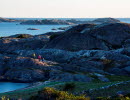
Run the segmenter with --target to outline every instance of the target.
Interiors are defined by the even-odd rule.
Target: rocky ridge
[[[71,51],[88,50],[96,49],[101,50],[109,50],[122,48],[127,46],[128,47],[129,47],[130,31],[130,24],[122,23],[113,23],[109,24],[109,23],[107,24],[96,25],[94,24],[82,24],[74,26],[71,28],[65,31],[60,35],[58,35],[49,42],[48,43],[45,47],[46,48],[51,48],[67,50]]]
[[[59,32],[53,33],[53,32],[40,35],[33,36],[25,34],[16,35],[8,37],[4,37],[0,39],[0,81],[28,82],[49,81],[57,81],[64,82],[68,81],[89,82],[95,80],[95,76],[101,81],[106,82],[111,81],[105,76],[110,75],[117,75],[130,76],[130,50],[129,43],[130,35],[129,30],[130,32],[130,25],[123,23],[111,23],[99,25],[91,24],[82,24],[74,26],[68,29],[63,32]],[[45,61],[39,61],[37,58],[38,54],[45,58]],[[50,39],[52,35],[58,35],[54,38]],[[35,53],[36,57],[31,56]]]

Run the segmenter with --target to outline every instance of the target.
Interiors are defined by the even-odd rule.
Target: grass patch
[[[130,82],[124,85],[122,84],[117,86],[113,86],[107,89],[100,89],[98,88],[104,87],[106,86],[115,84],[122,81],[126,81],[130,80],[130,77],[124,76],[107,75],[105,76],[112,82],[103,82],[96,80],[96,81],[85,83],[87,82],[72,82],[74,83],[70,82],[52,82],[45,85],[40,85],[32,88],[24,89],[26,90],[21,90],[10,92],[4,93],[0,93],[0,97],[4,96],[8,98],[15,98],[13,99],[23,98],[27,99],[33,96],[34,96],[38,95],[38,91],[40,91],[46,87],[52,87],[57,89],[63,91],[63,90],[68,92],[69,93],[79,93],[83,91],[86,91],[92,89],[98,89],[100,90],[95,90],[91,93],[85,94],[88,95],[91,97],[100,97],[98,96],[104,97],[116,95],[117,91],[125,91],[129,93],[130,93]],[[94,76],[92,76],[95,78],[98,78]]]
[[[27,89],[23,90],[21,90],[10,92],[4,93],[0,93],[0,97],[4,96],[8,98],[14,98],[16,99],[21,98],[25,98],[25,99],[29,98],[33,96],[36,96],[38,93],[39,90],[40,92],[43,88],[48,87],[53,87],[59,90],[63,90],[64,89],[64,85],[67,83],[55,82],[51,82],[53,83],[50,83],[46,85],[42,85]],[[105,82],[107,83],[101,82],[97,83],[89,82],[91,83],[79,82],[75,82],[75,87],[69,91],[68,89],[69,94],[70,93],[73,92],[71,93],[80,92],[84,90],[93,89],[94,89],[105,86],[117,83],[118,82]],[[73,83],[71,82],[66,82],[69,83]]]
[[[111,82],[120,81],[126,81],[130,80],[130,77],[126,76],[120,76],[110,75],[106,75],[106,76]]]
[[[79,92],[90,89],[94,89],[99,88],[105,86],[111,85],[116,83],[118,82],[96,82],[98,83],[90,82],[89,83],[83,82],[75,82],[75,88],[74,89],[70,91],[68,90],[70,92],[75,92],[73,93],[78,92]],[[64,90],[64,88],[66,84],[65,82],[65,84],[57,85],[53,86],[56,88],[60,90]],[[68,82],[68,85],[70,83],[71,85],[71,82]]]
[[[32,37],[32,35],[26,34],[21,34],[16,37],[17,38],[27,38]]]
[[[90,100],[90,98],[89,97],[81,96],[76,96],[67,92],[63,91],[60,91],[53,88],[48,87],[44,88],[41,92],[40,90],[37,96],[34,96],[29,99],[30,100]]]
[[[119,91],[123,91],[127,93],[130,93],[130,82],[127,82],[129,83],[116,85],[111,86],[108,88],[104,88],[97,90],[92,91],[91,93],[88,93],[86,94],[93,98],[96,97],[104,97],[117,96],[117,92]],[[119,98],[119,100],[120,100],[120,99]]]

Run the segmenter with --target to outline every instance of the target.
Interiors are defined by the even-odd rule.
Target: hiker
[[[46,61],[45,60],[42,56],[42,62]]]
[[[38,58],[40,62],[42,58],[40,54],[38,57]]]
[[[32,56],[35,60],[36,57],[36,54],[34,53],[33,52]]]

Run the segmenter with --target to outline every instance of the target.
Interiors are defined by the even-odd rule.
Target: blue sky
[[[37,17],[42,18],[40,17],[47,18],[89,18],[87,17],[93,18],[98,17],[96,18],[103,17],[130,17],[130,0],[0,0],[0,13],[1,11],[0,17]]]

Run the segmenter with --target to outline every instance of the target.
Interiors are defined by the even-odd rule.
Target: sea
[[[4,82],[0,82],[0,93],[2,93],[12,91],[19,89],[24,88],[30,85],[28,84],[30,83],[18,83]]]
[[[60,31],[62,30],[51,30],[53,29],[57,29],[61,27],[67,27],[70,25],[20,25],[19,22],[4,22],[0,23],[0,37],[2,37],[18,34],[27,34],[36,35],[43,34],[49,32],[53,32]],[[44,18],[10,18],[10,19],[25,20],[37,20],[46,19]],[[76,20],[85,21],[91,21],[97,19],[95,18],[75,18]],[[130,18],[116,18],[122,22],[129,23],[130,23]],[[53,19],[68,20],[73,18],[45,18],[48,19]],[[26,30],[29,28],[35,28],[40,30]]]

